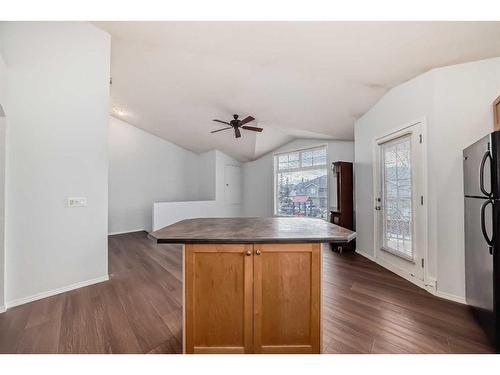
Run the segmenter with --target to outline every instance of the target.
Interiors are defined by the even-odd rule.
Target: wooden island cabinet
[[[185,319],[185,352],[190,353],[252,353],[253,347],[253,246],[242,244],[186,244],[185,249]]]
[[[198,219],[186,220],[152,233],[151,237],[160,243],[184,243],[184,340],[183,347],[185,353],[321,353],[321,243],[333,241],[346,242],[354,239],[355,233],[318,219],[290,218],[235,219]]]

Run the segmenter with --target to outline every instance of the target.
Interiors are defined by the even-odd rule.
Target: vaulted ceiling
[[[124,114],[116,116],[140,128],[195,152],[201,152],[216,148],[242,161],[252,160],[295,138],[316,138],[352,140],[354,121],[361,116],[391,88],[433,68],[492,57],[500,56],[500,22],[95,22],[112,35],[112,72],[111,105],[122,109]],[[241,138],[235,139],[231,130],[209,134],[220,126],[211,119],[230,120],[233,113],[238,113],[242,118],[251,115],[257,119],[249,125],[264,127],[262,134],[244,130]]]

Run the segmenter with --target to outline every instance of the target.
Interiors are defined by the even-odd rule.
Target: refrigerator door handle
[[[484,167],[487,159],[489,158],[491,163],[492,156],[491,158],[491,154],[489,150],[487,150],[483,156],[482,160],[481,160],[479,173],[480,181],[480,189],[484,195],[488,196],[489,198],[492,194],[492,192],[487,192],[484,186]]]
[[[490,248],[490,254],[492,254],[494,241],[494,238],[489,238],[486,228],[485,223],[485,209],[489,204],[494,205],[494,200],[490,199],[484,202],[481,206],[480,210],[481,230],[484,238]]]

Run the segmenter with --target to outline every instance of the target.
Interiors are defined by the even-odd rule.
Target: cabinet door
[[[259,245],[255,244],[254,249],[254,353],[320,353],[321,262],[320,244],[271,244]]]
[[[252,337],[253,289],[253,246],[249,244],[192,244],[185,246],[185,333],[186,344],[185,349],[187,353],[251,353],[253,349]]]

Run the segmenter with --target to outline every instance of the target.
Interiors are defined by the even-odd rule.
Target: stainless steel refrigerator
[[[463,152],[465,221],[465,262],[466,296],[467,304],[471,306],[475,316],[498,350],[500,346],[500,317],[499,313],[500,279],[500,214],[500,132],[493,132],[466,148]]]

